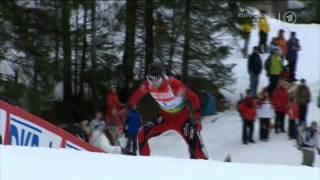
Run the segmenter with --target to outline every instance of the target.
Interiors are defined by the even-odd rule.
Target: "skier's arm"
[[[171,87],[172,87],[174,91],[177,96],[183,96],[191,103],[192,107],[192,109],[191,109],[193,112],[196,120],[200,120],[200,102],[198,97],[194,92],[189,89],[180,81],[173,78],[169,80],[169,83]]]
[[[142,97],[148,93],[147,86],[146,82],[145,82],[136,90],[135,91],[130,98],[128,104],[129,107],[133,107],[132,106],[137,104]]]
[[[190,118],[194,118],[195,122],[195,127],[198,132],[200,132],[202,129],[201,119],[200,106],[200,102],[198,97],[194,92],[187,88],[186,91],[186,95],[187,101],[188,101],[191,103],[192,107],[191,112],[192,110],[193,117]]]
[[[200,109],[200,102],[198,97],[194,92],[189,89],[186,89],[186,96],[188,100],[192,103],[192,110],[197,111],[201,110]]]

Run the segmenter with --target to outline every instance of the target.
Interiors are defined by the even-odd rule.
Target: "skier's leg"
[[[139,131],[138,136],[138,140],[140,155],[144,155],[146,156],[150,155],[150,150],[148,142],[149,139],[153,137],[157,136],[169,129],[169,124],[164,121],[160,122],[162,123],[154,123],[143,126]]]
[[[170,120],[173,129],[181,135],[187,144],[189,148],[189,150],[190,158],[195,159],[208,159],[206,152],[206,150],[202,141],[202,136],[201,138],[200,132],[197,131],[195,124],[189,117],[189,109],[186,108],[186,109],[179,113],[174,115],[167,116],[168,120],[169,122]]]
[[[202,141],[202,138],[200,132],[197,132],[197,129],[192,124],[188,118],[180,128],[175,130],[182,136],[189,147],[189,152],[191,160],[192,159],[208,159],[204,145]]]

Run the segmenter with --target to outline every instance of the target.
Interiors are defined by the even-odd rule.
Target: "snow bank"
[[[215,161],[195,160],[167,158],[161,157],[140,157],[126,156],[98,153],[83,152],[71,150],[60,149],[60,150],[45,148],[36,148],[13,146],[0,146],[0,179],[7,180],[83,180],[93,179],[132,180],[150,179],[155,180],[174,179],[195,180],[193,179],[210,180],[236,180],[279,180],[303,180],[301,179],[315,180],[319,180],[319,169],[307,167],[292,167],[279,165],[275,166],[265,165],[257,165],[230,163],[224,163]]]
[[[295,31],[296,35],[299,40],[301,46],[301,50],[298,54],[297,73],[297,79],[305,78],[307,80],[307,84],[317,93],[320,88],[320,70],[319,72],[320,64],[320,24],[292,24],[283,22],[272,18],[268,18],[270,26],[270,31],[268,35],[268,46],[272,38],[277,36],[278,30],[281,29],[285,30],[285,37],[288,41],[291,31]],[[229,57],[226,61],[226,63],[233,63],[237,64],[234,70],[235,77],[237,78],[237,82],[229,88],[236,90],[232,93],[225,92],[226,97],[235,105],[239,97],[239,93],[244,93],[245,89],[249,88],[249,76],[247,72],[247,58],[243,58],[238,48],[234,48],[233,55]],[[249,45],[248,52],[251,53],[253,47],[258,45],[259,39],[259,31],[258,27],[255,27],[251,34]],[[264,69],[260,78],[259,89],[261,90],[263,87],[268,85],[268,79],[266,75]],[[261,56],[264,62],[267,59],[268,55],[266,54]],[[314,98],[315,96],[318,94],[314,94]],[[242,49],[242,42],[241,47]]]

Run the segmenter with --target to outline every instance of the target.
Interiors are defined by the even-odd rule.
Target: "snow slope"
[[[205,180],[258,180],[299,180],[303,179],[314,180],[318,180],[319,176],[318,169],[307,167],[292,167],[280,165],[275,166],[263,165],[240,164],[234,163],[230,164],[213,161],[197,160],[180,159],[160,157],[140,157],[126,156],[98,153],[80,152],[80,151],[60,149],[60,150],[45,148],[37,148],[10,146],[0,146],[0,152],[1,158],[0,165],[0,179],[7,180],[84,180],[92,179],[133,180],[149,179],[156,180],[175,180],[179,179],[190,180],[198,179]]]
[[[269,143],[259,142],[245,146],[241,144],[241,136],[242,124],[239,116],[236,111],[232,110],[227,112],[221,113],[217,116],[219,120],[214,123],[210,123],[210,120],[204,120],[203,136],[210,158],[216,160],[223,160],[228,152],[232,153],[232,159],[234,162],[268,164],[283,164],[297,166],[301,165],[302,156],[301,152],[295,147],[295,141],[289,141],[286,134],[275,135],[272,131]],[[290,31],[296,31],[297,36],[300,40],[302,50],[299,53],[297,73],[297,78],[305,78],[311,89],[313,96],[313,100],[309,107],[308,121],[318,121],[320,125],[320,110],[316,106],[316,97],[320,88],[320,25],[310,24],[289,24],[273,19],[269,18],[270,28],[269,39],[277,35],[278,29],[284,29],[286,32],[285,37],[288,38]],[[188,158],[187,148],[179,135],[173,132],[168,132],[160,137],[156,137],[150,140],[152,155],[157,156],[168,156],[182,158]],[[231,87],[236,90],[232,93],[225,92],[226,96],[234,106],[239,97],[239,93],[243,93],[249,86],[249,77],[247,73],[247,59],[243,58],[241,53],[235,50],[233,56],[229,57],[227,63],[237,63],[234,72],[237,78],[237,82]],[[256,29],[251,33],[250,44],[250,49],[258,44],[258,30]],[[260,76],[260,89],[268,84],[268,80],[264,74]],[[258,140],[258,123],[256,120],[255,129],[255,139]],[[320,167],[320,157],[317,156],[316,166]],[[267,55],[263,55],[263,60],[267,59]]]
[[[291,24],[280,21],[272,18],[268,18],[270,26],[270,31],[268,35],[268,45],[272,38],[277,36],[278,30],[281,29],[285,30],[285,38],[289,40],[290,32],[295,30],[297,38],[300,40],[301,51],[298,54],[297,75],[297,79],[305,78],[312,90],[317,91],[320,89],[320,25],[316,24]],[[236,89],[235,93],[225,93],[233,102],[237,101],[239,97],[239,93],[243,93],[249,86],[249,77],[247,71],[247,58],[245,60],[237,47],[233,52],[233,56],[229,57],[227,61],[229,63],[236,63],[237,65],[234,70],[234,73],[237,79],[236,84],[232,88]],[[258,45],[259,39],[258,37],[259,31],[257,28],[252,31],[248,51],[250,54],[253,47]],[[265,74],[265,70],[260,77],[260,89],[268,84],[268,80]],[[267,54],[261,56],[262,60],[266,60],[268,56]]]

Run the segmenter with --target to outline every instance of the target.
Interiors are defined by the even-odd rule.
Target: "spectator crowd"
[[[312,99],[310,90],[305,79],[301,79],[297,85],[296,73],[298,57],[298,53],[301,49],[300,45],[295,32],[291,32],[288,40],[285,39],[285,30],[279,29],[277,37],[272,38],[270,45],[267,47],[268,37],[268,33],[270,29],[267,19],[265,15],[266,11],[261,11],[261,15],[258,22],[260,39],[258,45],[254,47],[248,58],[249,89],[246,90],[245,97],[240,99],[238,103],[238,110],[241,116],[243,122],[242,137],[242,143],[246,145],[249,143],[256,143],[253,137],[254,131],[254,125],[255,119],[259,119],[259,139],[264,142],[270,141],[270,132],[273,128],[276,134],[283,133],[288,133],[288,140],[296,140],[298,148],[303,152],[303,165],[312,166],[315,158],[315,149],[320,153],[319,136],[318,125],[316,121],[308,123],[308,106]],[[269,84],[263,88],[258,94],[259,84],[259,77],[262,73],[263,67],[269,80]],[[263,64],[262,55],[269,53],[267,58]],[[245,38],[245,45],[244,49],[246,50],[248,46],[247,38]],[[246,33],[251,31],[243,29]]]
[[[105,98],[105,103],[106,107],[105,110],[101,109],[97,109],[95,113],[95,117],[89,122],[89,116],[85,113],[81,111],[75,112],[73,124],[62,128],[81,139],[100,149],[105,152],[111,153],[122,154],[136,155],[138,146],[137,143],[137,137],[138,131],[141,125],[142,118],[136,107],[136,106],[130,108],[130,110],[127,110],[126,105],[121,103],[117,92],[117,88],[114,84],[110,86],[110,89]],[[126,136],[127,143],[126,141],[124,146],[120,142],[120,137]],[[123,102],[126,102],[128,98],[131,91],[129,92],[120,92],[125,94],[127,98],[122,98]],[[129,83],[128,87],[129,91],[132,87],[132,83]]]

